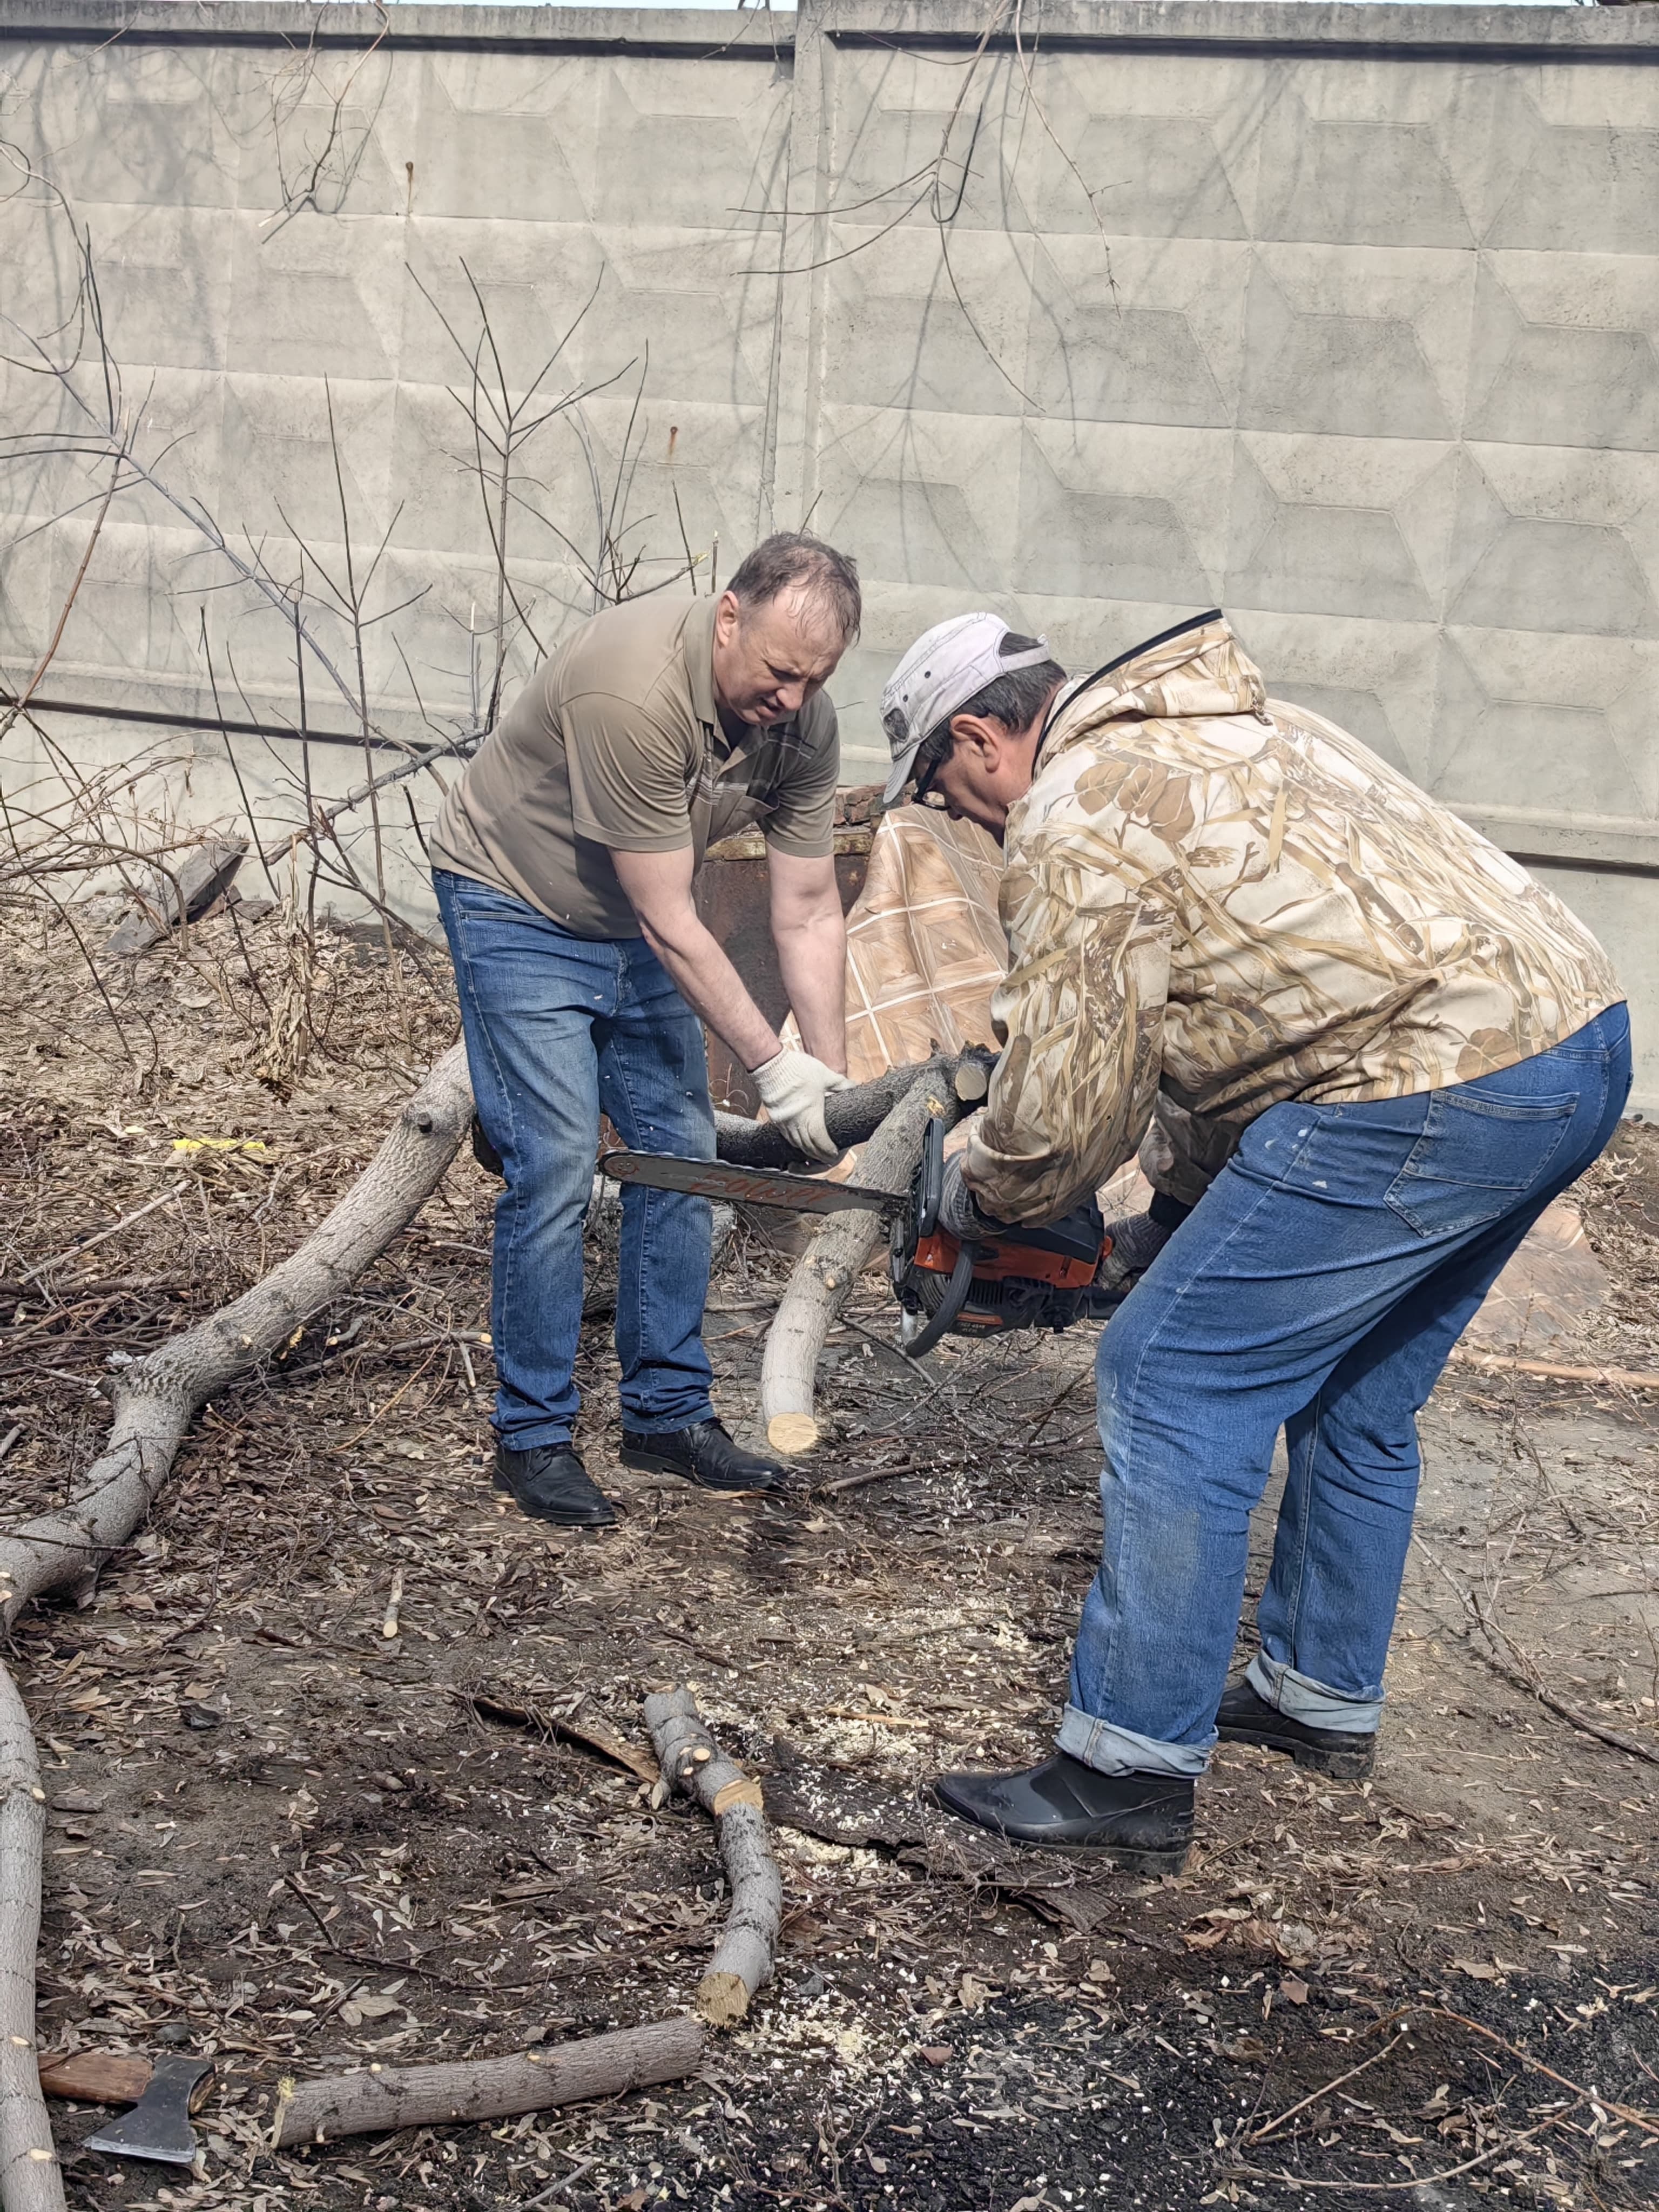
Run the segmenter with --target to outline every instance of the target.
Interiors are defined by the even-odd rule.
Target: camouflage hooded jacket
[[[1191,1203],[1231,1154],[1244,1126],[1276,1102],[1388,1098],[1474,1080],[1558,1044],[1622,995],[1605,954],[1583,927],[1524,870],[1351,737],[1310,711],[1267,700],[1262,678],[1218,613],[1148,643],[1066,697],[1042,740],[1033,787],[1009,814],[999,902],[1012,963],[992,1002],[994,1028],[1006,1049],[964,1159],[966,1178],[985,1211],[1013,1222],[1054,1219],[1136,1153],[1155,1186]]]

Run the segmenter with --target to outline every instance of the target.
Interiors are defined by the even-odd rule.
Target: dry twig
[[[1469,1624],[1467,1632],[1469,1649],[1490,1670],[1532,1697],[1571,1725],[1626,1755],[1659,1766],[1659,1750],[1595,1719],[1549,1688],[1539,1675],[1528,1655],[1481,1608],[1472,1590],[1459,1583],[1444,1564],[1419,1534],[1412,1539],[1458,1598]]]

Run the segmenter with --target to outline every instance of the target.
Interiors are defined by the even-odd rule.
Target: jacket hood
[[[1212,611],[1141,644],[1083,681],[1057,710],[1045,733],[1037,756],[1037,772],[1073,743],[1111,724],[1160,720],[1212,718],[1264,713],[1267,693],[1262,674],[1242,648],[1220,611]]]

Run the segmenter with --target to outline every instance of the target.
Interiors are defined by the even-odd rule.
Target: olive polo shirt
[[[711,650],[717,600],[650,598],[605,610],[586,621],[538,671],[447,794],[428,841],[432,866],[482,881],[523,900],[573,935],[604,940],[639,937],[641,926],[611,866],[611,851],[665,852],[691,847],[699,866],[709,843],[755,825],[780,852],[810,859],[831,854],[839,752],[836,709],[821,692],[794,717],[728,738],[715,707]]]

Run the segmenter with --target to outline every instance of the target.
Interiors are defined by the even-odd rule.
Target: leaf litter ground
[[[1041,2208],[1254,2203],[1650,2205],[1659,2194],[1659,1959],[1652,1855],[1659,1768],[1576,1729],[1516,1684],[1529,1667],[1587,1718],[1658,1754],[1659,1398],[1452,1371],[1425,1415],[1426,1482],[1376,1780],[1332,1784],[1247,1751],[1224,1751],[1202,1795],[1202,1844],[1179,1881],[1080,1876],[1069,1863],[991,1852],[928,1807],[924,1784],[942,1766],[1026,1762],[1043,1753],[1097,1540],[1089,1333],[943,1350],[923,1380],[888,1347],[893,1316],[872,1274],[826,1357],[823,1400],[836,1437],[800,1497],[732,1504],[621,1471],[601,1250],[583,1340],[584,1451],[627,1519],[599,1541],[531,1525],[490,1495],[485,1468],[489,1181],[464,1157],[417,1225],[326,1319],[202,1417],[151,1525],[106,1570],[93,1602],[26,1614],[14,1642],[52,1801],[40,1994],[44,2045],[210,2052],[220,2068],[194,2178],[76,2152],[104,2115],[54,2106],[76,2207],[606,2207]],[[349,1182],[454,1022],[443,988],[351,931],[325,932],[313,992],[325,1041],[284,1097],[260,1083],[258,981],[279,996],[280,932],[212,921],[107,984],[140,1065],[125,1055],[67,931],[7,915],[0,1448],[12,1521],[62,1496],[98,1449],[106,1367],[222,1303],[284,1253]],[[779,1981],[696,2081],[607,2106],[275,2155],[264,2146],[272,2091],[283,2072],[482,2055],[656,2016],[688,2001],[725,1908],[711,1829],[594,1745],[647,1757],[641,1694],[684,1679],[732,1753],[764,1776],[787,1896]],[[1559,1357],[1628,1368],[1655,1364],[1659,1147],[1637,1127],[1589,1182],[1587,1219],[1613,1290]],[[721,1265],[708,1324],[724,1412],[752,1419],[764,1328],[789,1263],[757,1224],[741,1224]]]

